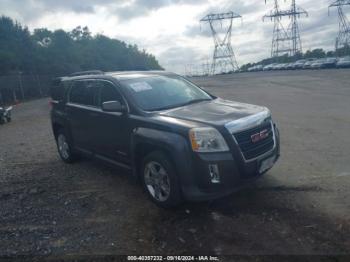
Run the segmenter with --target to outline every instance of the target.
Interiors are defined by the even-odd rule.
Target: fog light
[[[220,183],[220,176],[218,166],[216,164],[213,164],[209,165],[209,173],[211,178],[211,182],[215,184]]]

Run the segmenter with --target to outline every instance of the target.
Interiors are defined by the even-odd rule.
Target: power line
[[[300,36],[299,28],[297,19],[303,15],[308,16],[308,13],[302,8],[296,5],[296,1],[292,0],[291,8],[288,10],[281,10],[279,6],[278,0],[274,0],[274,9],[270,11],[270,13],[264,16],[262,20],[268,19],[268,18],[274,21],[274,25],[272,45],[271,52],[271,57],[277,57],[286,54],[293,56],[299,53],[302,53],[302,42]],[[282,23],[282,17],[290,17],[291,21],[287,29],[285,29]]]
[[[350,5],[350,0],[337,0],[332,3],[328,8],[337,7],[339,20],[339,30],[338,35],[336,39],[336,50],[338,50],[343,47],[348,46],[350,46],[350,25],[348,20],[343,10],[344,6]]]
[[[228,13],[209,14],[200,20],[201,23],[208,23],[210,27],[214,42],[215,47],[214,50],[213,59],[210,72],[212,74],[234,71],[239,69],[239,67],[231,44],[232,30],[233,19],[242,18],[240,15],[233,12],[226,12]],[[223,22],[228,20],[228,26],[225,31],[223,39],[218,31],[218,24],[220,24],[223,29]]]

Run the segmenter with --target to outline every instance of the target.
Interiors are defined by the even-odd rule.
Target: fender
[[[133,130],[131,138],[131,151],[132,161],[134,168],[134,175],[137,176],[137,165],[136,161],[137,157],[135,154],[137,146],[141,144],[146,144],[168,152],[175,165],[180,181],[182,185],[189,179],[192,177],[189,175],[191,168],[190,162],[191,154],[188,142],[184,137],[178,134],[166,131],[140,127]]]
[[[67,119],[67,113],[63,110],[51,110],[52,128],[53,134],[55,135],[54,125],[58,125],[63,127],[66,133],[67,137],[72,145],[74,146],[74,144],[73,137],[71,132],[70,123],[69,119]]]

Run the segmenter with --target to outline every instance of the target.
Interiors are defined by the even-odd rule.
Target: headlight
[[[208,127],[204,127],[202,128],[194,128],[190,130],[189,135],[190,140],[193,151],[202,153],[209,152],[225,152],[229,151],[229,149],[224,139],[220,133],[214,128]]]

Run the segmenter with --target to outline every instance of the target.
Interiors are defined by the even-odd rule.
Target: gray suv
[[[96,158],[126,169],[140,180],[150,199],[161,207],[171,207],[179,204],[184,200],[197,201],[213,199],[230,194],[260,177],[273,167],[280,155],[279,133],[268,109],[264,107],[225,100],[214,96],[182,77],[173,73],[148,71],[149,72],[85,72],[58,79],[52,91],[52,105],[51,116],[53,132],[57,145],[59,154],[63,161],[71,164],[81,155]]]

